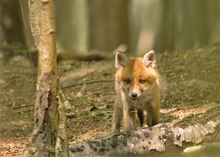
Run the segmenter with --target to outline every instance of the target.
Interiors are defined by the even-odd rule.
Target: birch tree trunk
[[[35,42],[39,51],[38,77],[37,80],[36,94],[34,120],[34,128],[27,151],[25,153],[25,157],[45,157],[54,156],[55,150],[56,139],[58,132],[58,105],[56,97],[57,95],[57,78],[56,57],[55,34],[55,11],[54,0],[46,0],[36,1],[30,0],[30,4],[36,8],[30,8],[31,15],[37,16],[34,19],[39,17],[39,25],[40,29],[36,24],[34,30],[32,28],[32,33],[34,32],[34,36]]]
[[[40,32],[40,12],[41,4],[39,0],[28,0],[29,14],[29,19],[31,30],[32,35],[34,39],[34,43],[36,48],[38,49],[39,40]]]

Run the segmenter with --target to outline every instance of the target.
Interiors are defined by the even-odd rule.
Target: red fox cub
[[[141,58],[130,59],[122,52],[125,50],[120,50],[120,46],[116,51],[115,62],[116,71],[115,80],[116,96],[114,110],[114,114],[112,122],[112,131],[115,133],[120,132],[122,117],[124,122],[125,132],[129,132],[133,131],[136,126],[137,128],[137,118],[141,127],[142,127],[144,123],[144,111],[147,111],[147,123],[149,127],[153,126],[159,122],[160,110],[160,91],[159,74],[156,67],[156,59],[154,51],[152,50],[148,52]]]

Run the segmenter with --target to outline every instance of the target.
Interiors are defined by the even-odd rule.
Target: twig
[[[22,105],[20,106],[11,108],[14,110],[24,108],[29,107],[33,107],[33,105]]]
[[[93,80],[95,81],[90,81],[86,82],[78,83],[70,85],[60,87],[63,89],[72,87],[85,84],[89,84],[98,83],[108,82],[112,82],[115,80]]]

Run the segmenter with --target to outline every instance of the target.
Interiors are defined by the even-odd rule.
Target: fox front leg
[[[114,108],[114,113],[112,121],[112,132],[115,133],[119,133],[120,131],[121,126],[121,122],[123,114],[123,109],[121,108],[116,108],[115,110]]]
[[[159,123],[160,112],[160,108],[159,105],[155,104],[154,104],[151,102],[150,101],[147,105],[147,123],[148,127],[151,127]]]
[[[131,112],[131,109],[126,107],[124,107],[123,112],[124,117],[122,118],[124,118],[124,122],[125,132],[128,133],[132,132],[134,129],[132,118],[134,116],[131,114],[134,114],[134,112]]]
[[[139,126],[142,127],[143,127],[144,121],[144,114],[142,109],[138,109],[137,111],[137,115],[139,123]]]
[[[115,133],[120,133],[121,123],[123,115],[123,111],[122,102],[120,98],[120,96],[116,96],[116,98],[114,106],[114,113],[112,121],[112,132]]]

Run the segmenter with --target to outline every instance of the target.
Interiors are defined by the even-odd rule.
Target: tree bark
[[[0,3],[0,46],[2,46],[4,42],[6,44],[11,44],[17,46],[23,46],[25,45],[24,26],[23,28],[21,9],[18,0],[14,1],[5,0],[1,0]]]
[[[40,16],[39,12],[41,8],[41,2],[38,0],[30,0],[28,1],[29,13],[29,17],[31,32],[34,39],[35,47],[38,49],[39,40],[40,36]]]
[[[99,139],[81,142],[74,144],[70,145],[70,156],[73,157],[83,155],[96,155],[124,153],[141,154],[149,154],[153,152],[163,152],[176,149],[182,147],[184,148],[193,145],[211,141],[220,141],[220,105],[205,112],[205,113],[192,116],[192,115],[180,120],[169,123],[162,123],[157,125],[150,128],[141,129],[136,131],[129,136],[125,134],[112,135]]]
[[[83,142],[72,145],[70,145],[70,156],[72,157],[84,155],[91,155],[114,154],[125,154],[129,153],[136,154],[149,154],[153,152],[163,152],[175,149],[177,147],[185,147],[186,145],[195,144],[193,145],[200,143],[205,140],[207,135],[219,132],[220,125],[212,121],[211,121],[203,125],[199,123],[194,125],[189,126],[185,128],[181,127],[177,127],[173,126],[173,123],[160,124],[151,128],[143,129],[136,131],[129,137],[124,134],[117,135],[111,136],[108,138],[94,140],[88,141]],[[217,131],[217,126],[219,131]]]
[[[54,0],[41,0],[39,5],[37,9],[35,8],[30,9],[33,15],[39,17],[39,26],[35,26],[36,32],[35,36],[39,36],[34,40],[40,40],[35,42],[37,43],[39,52],[39,59],[38,74],[36,92],[35,108],[35,112],[34,117],[35,117],[34,124],[34,129],[28,147],[28,149],[25,154],[26,157],[43,157],[41,156],[47,157],[51,156],[55,154],[55,149],[56,139],[58,132],[58,105],[56,97],[57,95],[57,78],[56,57],[55,34],[55,9]],[[31,3],[34,3],[34,1],[30,0]],[[40,29],[38,28],[40,25]]]
[[[177,31],[176,32],[176,43],[175,48],[177,49],[184,50],[192,48],[196,47],[194,46],[200,47],[204,46],[209,45],[210,40],[211,36],[211,30],[209,30],[208,25],[209,25],[208,18],[212,18],[208,12],[208,8],[205,0],[196,0],[192,1],[188,0],[183,1],[177,1],[176,4],[176,11],[179,15],[175,20],[176,25],[175,26]]]
[[[66,99],[64,95],[61,90],[59,90],[59,94],[57,98],[58,98],[58,116],[59,114],[58,122],[59,120],[58,127],[58,134],[56,142],[55,151],[56,149],[56,157],[69,157],[70,153],[69,155],[68,137],[66,131],[66,118],[65,103],[67,103]]]
[[[129,44],[129,34],[128,13],[128,1],[126,0],[92,0],[94,1],[90,1],[91,13],[90,12],[91,24],[91,47],[92,49],[96,49],[104,51],[111,51],[115,49],[117,47],[122,44]]]
[[[31,31],[30,23],[29,14],[28,8],[29,10],[28,3],[30,1],[27,1],[19,0],[21,10],[22,14],[24,34],[26,47],[28,48],[29,52],[32,51],[33,51],[37,49],[35,44],[34,41]]]
[[[174,0],[166,0],[168,1],[161,0],[162,7],[160,23],[159,24],[157,33],[155,38],[154,45],[154,49],[159,52],[168,51],[173,50],[175,47],[175,11]]]
[[[162,8],[162,13],[160,22],[158,26],[158,30],[157,35],[154,42],[154,49],[159,52],[176,50],[185,50],[193,48],[206,46],[210,44],[212,37],[213,30],[217,22],[216,18],[218,15],[219,2],[217,1],[193,0],[195,1],[187,0],[181,1],[169,0],[165,1],[161,0]]]
[[[57,19],[57,31],[58,41],[62,48],[69,50],[70,50],[75,53],[81,53],[85,52],[89,50],[89,42],[90,38],[89,27],[89,7],[88,5],[89,1],[87,0],[76,0],[66,1],[56,0],[57,7],[56,11]]]

